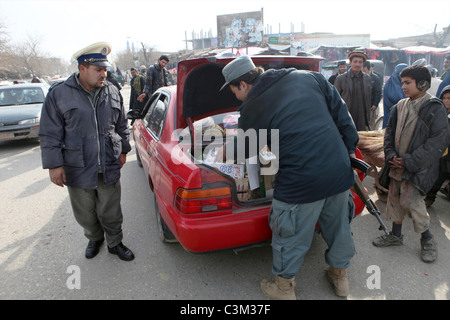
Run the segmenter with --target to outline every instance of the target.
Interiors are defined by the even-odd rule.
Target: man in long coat
[[[367,57],[365,53],[361,51],[354,51],[349,54],[350,66],[352,67],[345,73],[337,77],[334,84],[342,98],[346,103],[353,120],[358,131],[363,131],[370,130],[369,122],[370,118],[372,85],[370,76],[366,74],[362,71],[365,61],[367,61]]]

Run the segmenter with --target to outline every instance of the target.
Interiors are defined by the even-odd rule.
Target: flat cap
[[[222,73],[225,79],[225,83],[220,90],[222,90],[232,81],[247,73],[256,68],[253,62],[249,56],[240,56],[231,62],[223,68]]]
[[[105,67],[109,67],[112,65],[108,61],[107,55],[111,53],[111,45],[106,42],[98,42],[80,50],[73,55],[73,59],[77,60],[79,65],[81,62],[86,62],[93,65]]]

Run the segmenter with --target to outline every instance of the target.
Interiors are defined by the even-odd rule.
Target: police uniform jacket
[[[66,174],[66,185],[73,187],[92,189],[97,187],[98,173],[102,172],[105,186],[111,185],[120,179],[120,162],[119,157],[121,153],[128,153],[130,149],[128,124],[121,94],[113,84],[107,81],[100,90],[95,104],[89,99],[88,94],[79,84],[75,73],[65,81],[54,86],[50,89],[42,108],[39,136],[40,140],[42,161],[44,170],[62,166]]]

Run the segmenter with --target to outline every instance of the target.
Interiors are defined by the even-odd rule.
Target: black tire
[[[142,168],[143,167],[142,164],[140,156],[138,151],[136,147],[136,153],[137,165]]]
[[[162,218],[157,203],[155,194],[152,194],[155,196],[153,197],[154,203],[154,210],[157,223],[158,231],[159,238],[161,242],[166,243],[177,243],[178,241],[172,233]]]

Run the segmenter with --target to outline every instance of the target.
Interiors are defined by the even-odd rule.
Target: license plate
[[[0,140],[14,139],[14,133],[10,132],[6,132],[8,133],[0,133]]]

